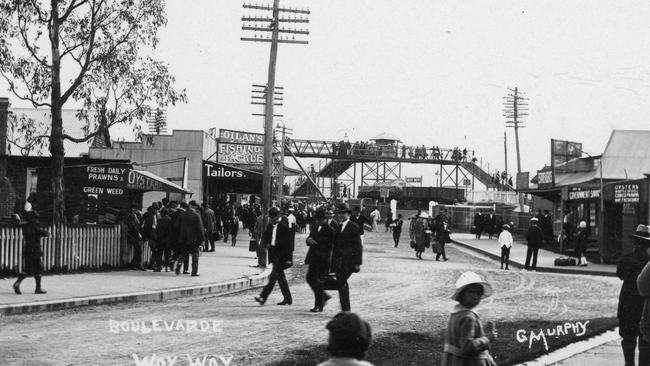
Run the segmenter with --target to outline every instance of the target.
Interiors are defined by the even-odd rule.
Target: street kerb
[[[0,314],[5,315],[12,315],[59,310],[77,307],[131,302],[154,301],[161,301],[185,297],[202,296],[210,295],[215,296],[225,295],[250,289],[263,286],[272,271],[269,265],[262,273],[256,275],[244,277],[219,283],[141,292],[82,297],[62,300],[56,300],[19,304],[15,304],[0,306]]]
[[[537,272],[568,274],[588,275],[595,276],[608,276],[615,277],[617,276],[615,272],[611,272],[592,270],[584,270],[568,267],[541,267],[538,265],[536,269]],[[499,255],[490,252],[473,246],[453,238],[451,243],[453,243],[499,261],[501,259]],[[511,258],[509,262],[510,266],[519,269],[523,269],[524,265],[516,261]]]

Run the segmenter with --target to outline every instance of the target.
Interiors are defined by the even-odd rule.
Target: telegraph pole
[[[506,179],[507,177],[508,167],[507,150],[507,138],[505,130],[504,132],[504,149],[505,163],[505,167]]]
[[[515,135],[517,162],[517,177],[519,177],[519,173],[521,173],[521,165],[519,141],[518,132],[519,128],[523,128],[525,127],[520,125],[524,124],[523,117],[527,116],[528,106],[528,98],[523,97],[516,86],[514,89],[507,88],[509,92],[504,98],[504,104],[503,115],[506,119],[506,126],[510,128],[514,128]],[[520,211],[523,211],[523,196],[520,192],[518,198]]]
[[[272,155],[273,151],[273,130],[275,79],[278,43],[288,43],[307,44],[306,40],[296,40],[294,35],[306,35],[310,33],[306,30],[298,29],[280,28],[279,23],[308,23],[309,21],[306,15],[310,14],[309,10],[285,8],[280,8],[278,0],[274,0],[272,7],[264,5],[243,4],[244,9],[266,12],[271,11],[272,15],[269,19],[268,14],[262,16],[242,17],[243,24],[242,29],[246,31],[263,32],[270,32],[271,36],[260,34],[259,38],[256,33],[253,37],[241,37],[242,41],[271,42],[268,72],[268,80],[266,86],[266,93],[264,131],[265,138],[264,151],[264,159],[262,193],[262,203],[263,213],[267,214],[270,207],[272,179],[271,173],[273,161]],[[301,17],[280,18],[280,12],[297,14]],[[278,36],[280,33],[293,34],[292,39]]]

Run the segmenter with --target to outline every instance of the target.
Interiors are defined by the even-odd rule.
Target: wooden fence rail
[[[45,272],[62,272],[118,268],[128,264],[133,254],[133,248],[127,244],[120,225],[110,226],[72,226],[62,225],[58,227],[52,226],[45,228],[50,236],[41,239],[41,244],[43,251],[43,268]],[[15,274],[23,270],[24,266],[22,255],[24,243],[22,229],[18,227],[8,226],[0,226],[0,274]],[[144,264],[148,261],[151,255],[148,245],[144,245],[142,255]],[[57,251],[57,238],[59,238],[59,247]]]

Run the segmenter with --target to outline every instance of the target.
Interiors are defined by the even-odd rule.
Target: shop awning
[[[130,189],[144,191],[151,191],[168,192],[186,194],[191,194],[194,193],[164,178],[158,176],[148,171],[131,169],[128,173],[127,178],[127,188]]]

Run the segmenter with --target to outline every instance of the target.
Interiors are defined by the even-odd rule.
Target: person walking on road
[[[634,251],[621,257],[617,266],[616,274],[623,282],[620,292],[617,313],[619,321],[619,333],[622,338],[621,345],[626,366],[635,365],[635,355],[638,341],[639,356],[638,365],[645,365],[650,364],[650,339],[642,334],[650,335],[642,330],[648,326],[647,322],[648,300],[650,296],[650,273],[647,266],[650,261],[650,226],[638,225],[634,235],[635,247]],[[643,327],[643,319],[644,315],[646,320],[646,327]],[[644,309],[644,301],[646,304]]]
[[[186,210],[179,216],[179,235],[178,240],[181,246],[181,256],[176,265],[175,271],[177,275],[180,274],[180,269],[183,262],[191,256],[192,261],[191,266],[191,276],[199,276],[198,272],[199,262],[199,251],[200,247],[204,241],[204,227],[200,215],[197,210],[199,206],[195,201],[191,201],[189,205],[183,200],[180,206]]]
[[[502,226],[503,229],[500,234],[498,238],[498,242],[501,250],[501,269],[504,269],[504,263],[505,265],[505,270],[509,270],[509,261],[510,251],[513,244],[513,239],[512,235],[510,231],[511,229],[507,223]]]
[[[537,263],[538,252],[543,240],[543,234],[538,224],[539,220],[533,216],[530,221],[530,225],[527,232],[526,237],[528,247],[524,269],[527,270],[531,270],[535,271]],[[532,258],[532,266],[528,266],[531,264],[531,256]]]
[[[358,205],[356,208],[355,206],[354,212],[350,219],[353,222],[359,227],[360,231],[361,242],[363,246],[365,227],[363,226],[368,225],[370,228],[372,225],[372,223],[365,215],[361,214],[361,209]],[[339,223],[340,225],[340,221],[339,219]]]
[[[386,232],[392,231],[393,226],[391,225],[393,222],[393,213],[391,209],[389,207],[387,214],[385,222]]]
[[[351,307],[350,303],[348,279],[352,274],[360,271],[360,267],[362,263],[362,252],[363,248],[360,234],[361,230],[350,218],[351,211],[348,205],[344,203],[338,206],[337,211],[340,225],[336,232],[334,240],[332,255],[332,269],[336,274],[336,278],[340,301],[342,311],[350,311]]]
[[[35,290],[35,294],[44,294],[47,292],[42,289],[41,278],[42,280],[42,259],[43,253],[40,242],[41,238],[48,236],[48,232],[41,228],[37,212],[33,210],[28,210],[25,215],[26,222],[21,221],[20,217],[16,214],[14,217],[15,224],[22,228],[24,240],[23,253],[23,257],[25,265],[25,271],[18,274],[18,278],[13,285],[13,289],[16,294],[21,294],[20,285],[23,280],[29,276],[34,276],[36,285]]]
[[[411,226],[411,230],[410,235],[411,241],[414,245],[413,249],[415,250],[416,258],[423,259],[422,254],[425,250],[428,244],[430,244],[429,239],[429,235],[427,235],[427,231],[429,231],[428,219],[427,218],[428,216],[426,212],[420,212],[417,218],[413,219],[414,221]]]
[[[434,223],[434,228],[436,235],[436,240],[440,245],[440,249],[438,253],[437,251],[436,257],[436,261],[440,261],[439,260],[442,255],[443,260],[446,261],[448,260],[445,249],[446,243],[451,243],[450,235],[451,231],[448,224],[446,216],[441,220],[443,221],[438,221]]]
[[[378,223],[381,219],[381,215],[379,210],[377,209],[379,208],[376,208],[371,212],[370,216],[372,220],[372,231],[378,232]]]
[[[401,235],[402,229],[403,224],[402,215],[400,212],[397,216],[397,218],[394,222],[393,233],[393,237],[395,248],[397,248],[399,244],[399,240]]]
[[[309,247],[305,261],[309,266],[306,276],[306,281],[313,290],[315,299],[314,306],[309,312],[322,312],[325,304],[330,297],[324,290],[323,278],[329,273],[331,255],[335,233],[334,229],[328,224],[324,208],[319,208],[315,213],[315,218],[316,222],[310,229],[310,234],[306,241],[306,243]]]
[[[260,294],[254,298],[260,305],[264,305],[277,281],[282,293],[284,299],[276,305],[292,305],[292,298],[291,294],[284,270],[293,265],[293,252],[294,248],[291,245],[291,235],[289,227],[285,223],[280,220],[280,210],[276,207],[271,207],[268,212],[270,222],[263,234],[262,239],[262,245],[268,248],[269,259],[272,264],[272,270],[269,276],[269,282],[265,285]]]
[[[269,222],[268,215],[259,215],[256,220],[253,231],[253,238],[257,243],[256,249],[257,261],[257,267],[266,268],[267,264],[267,251],[266,247],[262,243],[262,236],[265,229]]]
[[[239,228],[239,221],[238,216],[234,215],[229,222],[229,233],[231,237],[231,246],[236,246],[236,239],[238,234]]]

